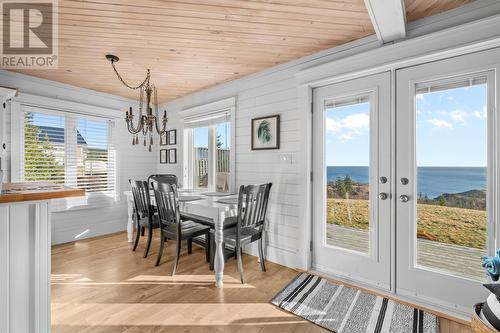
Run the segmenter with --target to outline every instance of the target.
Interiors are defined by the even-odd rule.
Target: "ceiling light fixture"
[[[161,122],[158,113],[158,94],[155,85],[150,83],[150,69],[147,69],[147,73],[146,77],[142,83],[136,86],[134,86],[127,84],[118,72],[114,64],[120,60],[117,56],[110,54],[106,55],[106,59],[111,62],[112,67],[118,78],[126,87],[132,90],[140,89],[139,104],[139,121],[136,127],[133,122],[134,117],[132,106],[126,113],[125,121],[126,121],[128,130],[133,136],[132,144],[135,145],[139,143],[138,134],[142,132],[144,139],[144,146],[147,146],[147,138],[149,134],[149,150],[151,153],[153,142],[153,132],[156,131],[160,137],[166,132],[168,119],[166,111],[165,109]],[[153,106],[155,110],[153,115]],[[160,121],[162,125],[160,129]]]

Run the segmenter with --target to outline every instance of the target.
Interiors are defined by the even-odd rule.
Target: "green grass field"
[[[417,210],[418,220],[417,227],[418,237],[429,239],[444,243],[452,244],[481,249],[484,249],[486,245],[486,212],[482,210],[476,210],[443,206],[422,204],[417,204]],[[327,222],[342,226],[364,230],[368,229],[368,200],[344,199],[328,199]]]

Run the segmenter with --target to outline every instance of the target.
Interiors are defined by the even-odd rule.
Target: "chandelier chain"
[[[129,84],[125,82],[125,81],[119,73],[116,68],[114,62],[111,62],[113,69],[119,80],[128,88],[134,90],[136,90],[143,87],[149,82],[150,78],[150,71],[148,68],[146,77],[142,83],[136,86],[129,85]]]

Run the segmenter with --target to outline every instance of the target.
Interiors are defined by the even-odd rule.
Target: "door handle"
[[[388,194],[383,192],[381,193],[379,193],[378,198],[382,200],[386,200],[388,198]]]
[[[407,195],[401,195],[399,198],[401,202],[408,202],[409,200],[409,196]]]

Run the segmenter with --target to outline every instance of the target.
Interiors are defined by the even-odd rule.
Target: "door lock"
[[[383,184],[387,183],[388,179],[386,178],[388,177],[382,176],[378,179],[381,181],[379,182]]]
[[[403,177],[403,178],[400,179],[401,184],[403,185],[407,185],[409,182],[408,178]]]
[[[407,195],[401,195],[399,198],[401,202],[408,202],[409,200],[409,196]]]
[[[388,194],[383,192],[381,192],[380,194],[379,192],[378,198],[382,200],[386,200],[388,198]]]

